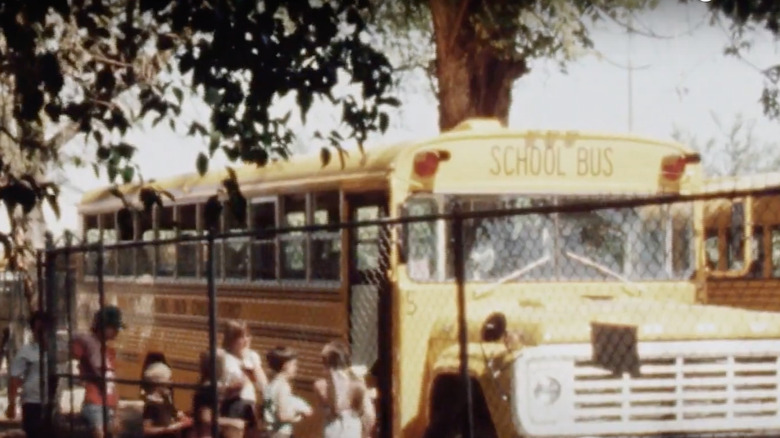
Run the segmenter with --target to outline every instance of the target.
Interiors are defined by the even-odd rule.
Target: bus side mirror
[[[743,277],[749,274],[756,259],[753,237],[753,200],[752,196],[747,196],[743,198],[734,198],[731,202],[730,215],[728,229],[727,254],[731,254],[734,259],[742,261],[742,265],[736,269],[728,269],[724,271],[714,271],[709,274],[714,278],[728,278]]]
[[[503,338],[506,333],[507,322],[504,313],[493,313],[487,318],[482,327],[481,333],[482,341],[485,342],[495,342]]]

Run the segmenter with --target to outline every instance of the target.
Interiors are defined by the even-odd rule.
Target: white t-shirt
[[[10,376],[23,380],[21,399],[22,404],[27,403],[41,403],[41,399],[40,386],[41,382],[40,377],[40,346],[36,343],[30,343],[22,346],[11,363],[10,370]]]
[[[261,366],[261,359],[257,352],[247,349],[243,353],[241,359],[230,353],[225,352],[224,363],[224,379],[227,386],[236,381],[243,380],[246,376],[244,368],[253,368]],[[253,402],[257,402],[257,394],[256,389],[252,381],[247,378],[240,394],[241,399]]]

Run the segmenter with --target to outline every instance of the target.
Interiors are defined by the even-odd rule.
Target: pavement
[[[118,413],[122,426],[122,432],[119,438],[134,438],[142,436],[142,427],[141,416],[143,407],[142,403],[135,401],[121,402],[118,409]],[[10,420],[5,417],[6,398],[3,392],[1,396],[2,413],[0,413],[0,438],[12,438],[25,436],[18,419]],[[61,418],[57,426],[57,436],[74,438],[89,437],[90,435],[85,433],[78,417],[75,417],[73,423],[75,427],[71,432],[69,418]]]

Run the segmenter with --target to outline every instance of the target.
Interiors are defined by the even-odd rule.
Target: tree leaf
[[[50,207],[54,213],[56,218],[60,219],[61,215],[61,211],[59,206],[58,197],[55,195],[47,195],[46,199]]]
[[[326,147],[322,147],[320,151],[320,157],[322,165],[322,167],[326,167],[330,162],[331,158],[331,154],[329,149]]]
[[[127,184],[131,182],[132,181],[135,174],[135,169],[131,166],[125,166],[122,171],[122,179],[125,184]]]
[[[216,231],[219,227],[220,219],[222,211],[222,206],[216,194],[208,198],[204,206],[204,225],[207,230],[212,230]]]
[[[305,124],[306,120],[306,116],[311,106],[313,99],[311,92],[307,90],[298,90],[297,98],[297,102],[300,108],[301,115],[301,119]]]
[[[220,132],[219,132],[215,130],[211,132],[209,142],[209,156],[213,157],[214,154],[219,147],[220,143],[221,136]]]
[[[184,95],[182,89],[176,87],[172,89],[172,92],[177,100],[179,105],[181,105],[182,104]]]
[[[209,159],[208,158],[205,154],[201,152],[197,157],[196,163],[196,167],[198,172],[201,176],[205,175],[205,174],[208,170]]]

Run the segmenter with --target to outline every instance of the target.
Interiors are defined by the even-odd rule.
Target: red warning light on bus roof
[[[425,151],[416,154],[414,158],[414,171],[416,175],[422,178],[427,178],[432,176],[437,172],[440,161],[446,161],[449,157],[449,153],[446,151]]]
[[[662,162],[662,174],[664,178],[674,181],[676,181],[680,179],[684,173],[687,165],[688,164],[696,163],[700,161],[700,157],[697,153],[692,155],[673,156],[664,158]]]

